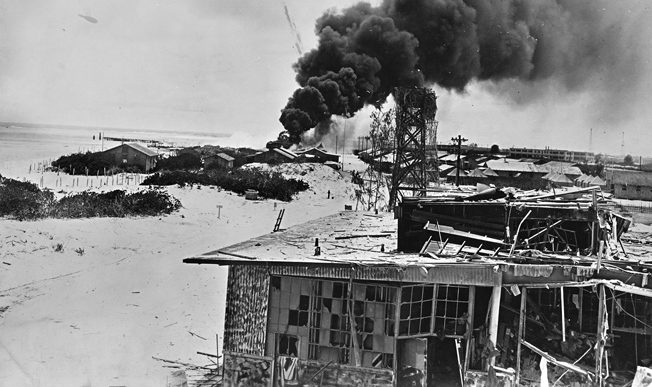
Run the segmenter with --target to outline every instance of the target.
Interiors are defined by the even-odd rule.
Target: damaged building
[[[393,214],[379,215],[347,211],[184,260],[191,264],[213,264],[229,266],[223,352],[224,385],[416,386],[421,385],[540,385],[541,368],[547,368],[546,376],[560,385],[622,385],[632,380],[638,366],[648,366],[652,358],[652,284],[648,283],[651,265],[627,254],[627,245],[620,238],[631,222],[610,210],[593,188],[573,191],[576,197],[550,195],[505,197],[495,190],[460,197],[461,193],[440,193],[438,197],[404,198]]]

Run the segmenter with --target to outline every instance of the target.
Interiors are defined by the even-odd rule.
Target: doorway
[[[461,372],[464,355],[460,338],[440,337],[432,335],[423,337],[401,339],[397,340],[397,374],[398,386],[418,387],[423,386],[462,386],[461,379]]]

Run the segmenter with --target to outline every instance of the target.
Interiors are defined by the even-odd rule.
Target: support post
[[[471,343],[473,336],[474,316],[475,302],[475,298],[476,286],[469,286],[469,293],[468,316],[468,320],[466,330],[465,356],[464,359],[463,372],[465,376],[469,368],[470,357],[471,349]],[[433,306],[433,310],[435,309]]]
[[[492,292],[491,303],[491,308],[489,326],[489,340],[496,349],[496,345],[498,333],[498,325],[501,296],[502,286],[494,286]],[[489,361],[489,367],[495,365],[495,356],[491,355]]]
[[[357,338],[357,331],[358,331],[354,315],[353,304],[353,281],[354,273],[352,269],[350,274],[348,290],[347,298],[348,316],[350,324],[351,341],[353,346],[352,351],[354,358],[355,366],[360,368],[361,364],[361,356],[360,349]]]
[[[562,334],[562,341],[565,342],[566,340],[566,328],[565,307],[565,294],[563,285],[560,289],[561,304],[561,314]]]
[[[591,221],[591,254],[595,254],[595,250],[596,224],[596,220]],[[595,190],[593,190],[592,193],[592,205],[595,212],[597,219],[597,194]]]
[[[396,293],[394,323],[394,334],[393,339],[394,343],[393,360],[394,382],[394,386],[397,386],[397,376],[399,371],[398,356],[398,347],[399,339],[398,341],[399,334],[400,312],[400,305],[402,294],[402,288],[399,286]]]
[[[604,339],[605,332],[604,328],[605,320],[605,294],[604,285],[598,284],[598,319],[596,340],[595,353],[595,364],[596,386],[600,387],[604,386],[604,380],[602,372],[603,368],[603,357],[605,344]]]
[[[520,287],[521,295],[519,317],[518,337],[517,346],[516,371],[515,381],[515,385],[519,385],[521,366],[522,346],[522,342],[526,326],[526,319],[527,291],[527,287]]]

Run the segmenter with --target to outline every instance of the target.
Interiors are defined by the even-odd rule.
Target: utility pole
[[[455,143],[457,143],[457,151],[456,172],[456,186],[459,186],[460,178],[460,172],[461,164],[460,166],[461,146],[462,142],[465,142],[469,140],[465,138],[464,138],[460,135],[456,136],[458,137],[453,137],[451,140]]]

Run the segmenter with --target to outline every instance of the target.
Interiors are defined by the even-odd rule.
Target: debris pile
[[[441,192],[429,197],[405,198],[398,208],[398,251],[415,252],[434,261],[481,262],[505,262],[506,266],[496,266],[496,270],[511,270],[510,275],[514,280],[501,301],[497,340],[493,343],[489,338],[485,326],[473,333],[474,344],[470,359],[480,369],[488,362],[495,362],[495,368],[505,370],[514,367],[518,371],[510,377],[522,385],[541,383],[539,362],[542,358],[555,367],[545,368],[551,383],[563,380],[562,385],[609,382],[613,385],[622,385],[633,379],[636,366],[652,365],[652,291],[648,279],[652,264],[649,248],[630,255],[630,245],[646,246],[651,243],[649,238],[624,237],[632,221],[614,212],[615,205],[601,195],[598,186],[542,195],[531,192],[504,192],[492,188],[478,193]],[[519,282],[529,286],[517,286]]]

